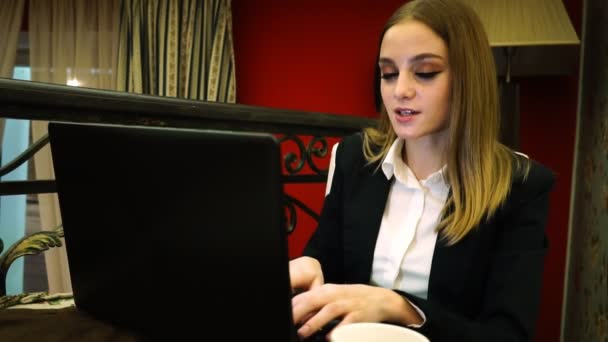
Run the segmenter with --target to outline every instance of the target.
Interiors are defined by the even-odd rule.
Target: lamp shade
[[[489,42],[493,49],[499,75],[520,76],[569,74],[578,70],[578,61],[580,40],[561,0],[461,0],[475,10],[480,17],[488,36]]]

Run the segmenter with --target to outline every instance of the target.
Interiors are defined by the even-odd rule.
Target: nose
[[[396,85],[394,89],[394,95],[398,100],[403,98],[408,99],[414,98],[416,92],[414,86],[415,79],[414,81],[409,73],[400,73],[398,77]]]

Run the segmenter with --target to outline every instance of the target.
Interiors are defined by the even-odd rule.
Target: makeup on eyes
[[[426,80],[428,80],[432,79],[440,73],[442,72],[440,71],[434,71],[430,72],[417,72],[415,73],[416,77]]]
[[[421,66],[415,65],[411,68],[412,72],[416,77],[424,80],[428,80],[432,79],[439,74],[445,70],[445,68],[434,63],[425,63]],[[399,71],[394,67],[384,66],[380,66],[380,77],[385,80],[389,80],[394,78],[399,75]]]

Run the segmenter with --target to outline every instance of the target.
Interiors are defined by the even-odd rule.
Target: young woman
[[[494,60],[481,22],[473,11],[456,0],[414,0],[399,8],[389,20],[382,34],[378,58],[379,88],[383,104],[379,126],[342,140],[333,151],[327,194],[318,227],[301,257],[290,261],[292,287],[303,291],[293,297],[293,314],[301,336],[309,336],[336,319],[342,324],[357,322],[388,322],[416,329],[434,341],[527,341],[532,339],[538,310],[544,260],[547,244],[545,230],[553,174],[545,167],[511,150],[498,142],[499,108]]]

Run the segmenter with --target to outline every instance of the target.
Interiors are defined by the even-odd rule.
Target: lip
[[[415,115],[420,113],[420,111],[411,108],[401,107],[397,107],[399,108],[395,108],[393,112],[398,116],[408,116]]]
[[[411,108],[403,107],[398,107],[393,110],[395,121],[403,124],[412,122],[416,118],[419,113],[420,115],[420,111]],[[403,113],[408,113],[406,114]]]

